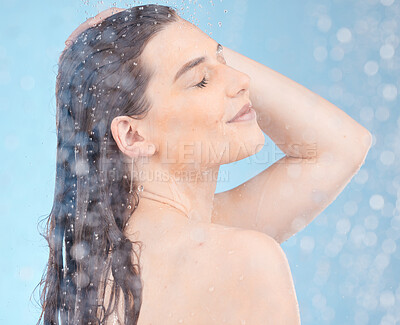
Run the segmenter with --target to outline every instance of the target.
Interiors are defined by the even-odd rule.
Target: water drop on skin
[[[244,276],[242,274],[239,278],[240,281],[243,280]]]
[[[233,250],[231,250],[227,252],[229,253],[227,254],[232,254],[236,251]]]
[[[210,287],[209,290],[211,292],[215,291],[214,290],[214,287]]]

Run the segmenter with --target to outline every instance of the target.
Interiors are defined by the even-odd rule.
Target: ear
[[[148,141],[140,135],[138,131],[140,120],[135,120],[130,117],[126,116],[118,116],[113,119],[111,123],[111,129],[112,135],[118,146],[121,151],[127,156],[134,159],[141,157],[145,157],[152,156],[156,151],[156,147],[154,143]]]

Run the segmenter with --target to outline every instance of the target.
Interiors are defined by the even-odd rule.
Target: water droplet
[[[390,44],[385,44],[381,46],[380,51],[380,55],[382,59],[391,59],[395,53],[395,48]]]
[[[236,251],[235,250],[232,250],[228,251],[228,254],[232,254]]]
[[[344,43],[349,43],[352,39],[352,35],[351,31],[347,28],[340,28],[337,33],[336,36],[339,42]]]
[[[85,272],[81,271],[81,272],[76,273],[76,275],[73,279],[77,287],[82,288],[86,287],[89,283],[90,281],[89,277]]]
[[[371,208],[375,210],[379,210],[383,208],[384,204],[384,200],[383,196],[382,196],[378,194],[375,194],[371,196],[369,202]]]
[[[243,280],[244,276],[242,274],[239,278],[240,281]]]
[[[375,75],[378,71],[379,70],[379,66],[377,62],[372,60],[369,60],[364,66],[364,71],[367,75],[371,76]]]
[[[210,287],[209,290],[211,292],[215,291],[214,290],[214,287]]]

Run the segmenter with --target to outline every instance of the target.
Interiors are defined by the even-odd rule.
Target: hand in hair
[[[127,9],[125,9],[113,7],[108,9],[104,10],[96,15],[95,17],[92,17],[88,19],[77,27],[68,38],[65,42],[66,47],[65,45],[64,51],[70,46],[71,46],[77,37],[85,30],[91,27],[93,27],[100,23],[102,20],[112,15],[125,10]]]

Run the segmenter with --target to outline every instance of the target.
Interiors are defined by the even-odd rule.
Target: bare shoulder
[[[213,301],[213,306],[220,308],[222,317],[230,317],[230,323],[241,323],[258,325],[275,324],[287,324],[294,325],[300,324],[300,318],[296,294],[288,261],[282,248],[272,237],[256,231],[248,230],[240,230],[236,228],[229,228],[223,231],[220,240],[221,245],[218,250],[219,262],[215,261],[220,268],[216,274],[221,280],[221,294],[218,298],[223,304]]]
[[[285,274],[287,280],[292,280],[289,263],[286,256],[281,246],[276,240],[269,236],[260,232],[251,230],[237,230],[225,235],[223,247],[228,248],[228,254],[232,253],[229,262],[233,268],[233,272],[241,272],[247,274],[249,281],[253,279],[266,281],[270,278],[274,284],[278,277],[282,278]]]
[[[236,231],[233,235],[235,241],[239,244],[241,249],[240,252],[249,264],[247,265],[247,269],[252,272],[263,271],[266,269],[272,270],[273,267],[284,266],[284,268],[289,267],[285,253],[279,243],[273,238],[261,232],[250,230],[244,230],[242,231]]]
[[[222,244],[220,247],[223,252],[228,252],[228,255],[236,256],[240,257],[240,263],[248,271],[254,272],[258,270],[264,271],[266,268],[271,269],[272,260],[276,268],[277,262],[288,266],[288,262],[285,254],[281,246],[275,239],[270,236],[260,232],[252,230],[247,230],[234,227],[228,227],[217,225],[219,229],[220,240]],[[242,262],[248,262],[245,264]],[[238,259],[233,259],[234,261]]]

